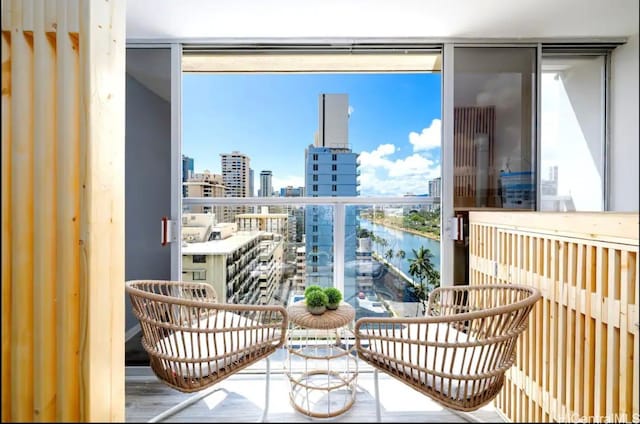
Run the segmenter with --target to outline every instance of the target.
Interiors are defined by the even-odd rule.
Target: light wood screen
[[[501,206],[497,192],[497,175],[494,164],[495,126],[495,106],[481,107],[470,106],[466,107],[454,107],[454,207],[476,207],[476,190],[477,184],[476,179],[478,171],[476,148],[474,139],[478,133],[486,134],[488,138],[488,175],[487,202],[486,206],[497,207]]]
[[[2,416],[2,421],[124,421],[124,158],[125,4],[123,0],[2,0]]]
[[[639,215],[635,213],[534,213],[470,212],[470,285],[490,284],[507,282],[531,285],[541,290],[543,297],[531,313],[528,330],[518,340],[516,363],[507,374],[507,381],[496,402],[498,408],[514,422],[538,421],[583,422],[636,422],[640,421],[638,378],[640,363],[639,356],[638,243]]]

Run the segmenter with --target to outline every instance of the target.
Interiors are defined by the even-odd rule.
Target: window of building
[[[313,154],[313,160],[317,161],[318,159],[318,154]]]
[[[206,256],[204,255],[193,255],[192,258],[192,262],[195,263],[206,263]]]
[[[200,270],[196,271],[193,271],[192,275],[192,279],[195,281],[199,281],[206,280],[206,270]]]
[[[337,181],[337,175],[333,174],[335,175],[332,175],[332,181]]]
[[[312,231],[315,232],[319,231],[318,230],[318,226],[317,225],[313,225],[312,227]]]
[[[314,180],[312,181],[318,181],[318,175],[316,174],[314,174],[312,179]]]
[[[333,184],[335,185],[332,185],[332,190],[333,192],[337,191],[337,185]]]
[[[312,190],[314,191],[318,191],[318,186],[319,185],[315,184],[312,186]]]
[[[336,154],[332,154],[332,161],[336,161],[337,160],[337,156]]]
[[[336,171],[337,170],[337,166],[338,165],[334,164],[332,166],[332,171]]]
[[[317,164],[313,164],[313,169],[314,171],[318,171],[318,166]]]

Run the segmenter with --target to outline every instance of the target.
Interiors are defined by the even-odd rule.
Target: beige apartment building
[[[282,235],[258,231],[248,232],[244,231],[238,232],[234,231],[235,224],[223,223],[212,228],[203,242],[184,243],[182,249],[182,280],[206,283],[213,287],[221,301],[229,303],[256,304],[266,304],[273,303],[273,295],[280,287],[282,277],[284,244]]]
[[[221,174],[214,174],[206,170],[201,173],[194,174],[183,183],[184,189],[185,197],[225,197],[225,186],[223,182],[223,178]],[[200,213],[215,213],[219,220],[223,215],[223,206],[194,205],[190,205],[185,212]]]
[[[284,237],[286,241],[291,241],[289,238],[289,230],[288,223],[289,215],[285,213],[269,213],[268,208],[269,207],[263,206],[260,213],[245,213],[236,215],[235,220],[239,231],[265,231],[280,234]]]

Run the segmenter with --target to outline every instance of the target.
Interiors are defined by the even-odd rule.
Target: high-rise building
[[[254,197],[254,171],[251,167],[249,170],[249,193],[247,197]]]
[[[264,197],[271,197],[273,193],[272,180],[272,171],[268,170],[263,170],[260,174],[260,192],[259,196]]]
[[[184,197],[225,197],[225,187],[223,183],[222,175],[210,173],[207,169],[201,173],[191,173],[191,175],[183,185],[183,193]],[[185,206],[183,212],[202,213],[215,213],[218,222],[223,215],[223,208],[220,206],[213,207],[208,205],[192,205]]]
[[[358,196],[358,191],[358,155],[349,149],[348,138],[348,94],[321,94],[319,98],[319,123],[314,144],[305,149],[305,192],[307,196],[313,197]],[[306,206],[305,213],[305,227],[307,267],[306,272],[306,283],[327,286],[333,285],[333,236],[334,212],[332,207],[318,206]],[[345,222],[345,264],[354,264],[356,247],[356,208],[349,207],[346,211]],[[344,299],[354,298],[356,287],[354,266],[345,266],[344,285]]]
[[[251,192],[252,186],[251,181],[250,158],[246,155],[237,151],[233,151],[232,153],[220,154],[221,158],[221,165],[223,181],[226,192],[226,197],[237,198],[248,197],[252,196]],[[222,218],[223,222],[234,222],[236,213],[243,213],[247,212],[246,207],[225,207],[223,216]]]
[[[304,187],[299,187],[287,186],[280,189],[280,197],[303,197],[305,194]]]
[[[432,201],[429,204],[427,208],[429,210],[435,210],[440,208],[441,196],[441,177],[437,177],[428,181],[429,191],[429,196]]]
[[[186,182],[191,177],[194,172],[194,162],[193,158],[188,157],[182,154],[182,183]],[[187,197],[186,191],[186,187],[183,186],[183,197]]]

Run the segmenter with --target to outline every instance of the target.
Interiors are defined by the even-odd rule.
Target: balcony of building
[[[442,168],[438,207],[449,214],[442,219],[442,270],[445,284],[516,282],[537,288],[543,293],[517,346],[514,362],[496,399],[470,416],[489,421],[640,421],[638,297],[638,0],[539,0],[476,2],[408,1],[376,2],[364,7],[358,1],[324,2],[252,1],[63,0],[45,1],[2,1],[2,422],[117,422],[146,420],[187,397],[153,378],[148,367],[125,366],[127,360],[145,362],[144,356],[126,357],[127,345],[140,341],[125,295],[124,281],[135,278],[180,279],[180,180],[182,72],[238,72],[239,62],[245,72],[333,72],[349,58],[360,62],[345,72],[442,72]],[[557,125],[578,129],[593,160],[572,174],[579,183],[596,167],[601,183],[584,185],[598,202],[597,212],[568,212],[581,205],[569,202],[541,172],[545,157],[540,134]],[[258,420],[266,406],[261,393],[267,366],[264,360],[218,384],[220,390],[168,420],[241,422]],[[583,113],[589,97],[596,94],[597,119],[576,120],[557,113],[545,114],[540,99],[543,84],[562,80],[562,73],[581,60],[561,61],[569,54],[599,63],[592,74],[603,83],[588,91],[574,77],[569,106]],[[382,372],[380,396],[383,422],[459,421],[468,418],[453,414]],[[502,164],[492,162],[489,174],[477,166],[488,141],[491,153],[517,157],[544,192],[525,199],[521,190],[505,201],[529,202],[530,211],[504,209],[496,187],[475,183],[498,179]],[[289,388],[278,362],[283,350],[274,353],[268,421],[308,421],[292,410],[287,400]],[[373,372],[361,365],[354,407],[334,421],[357,422],[375,420]],[[239,269],[227,287],[230,303],[259,303],[261,294],[250,272]],[[332,282],[350,269],[347,243],[339,242],[331,254]],[[477,130],[474,120],[502,125],[503,134],[523,142],[515,144],[492,144],[490,133]],[[492,72],[499,83],[516,84],[519,90],[509,92],[480,78]],[[328,202],[344,219],[351,200],[336,198]],[[491,105],[500,100],[505,117],[492,121]],[[256,266],[256,258],[236,264],[242,253],[225,265]],[[126,118],[130,112],[154,114],[152,120]],[[127,49],[141,49],[141,61],[129,60]],[[525,62],[510,61],[500,55],[515,51]],[[496,95],[464,91],[474,85]],[[568,152],[567,163],[580,159],[576,151]],[[257,256],[257,242],[243,254]],[[347,227],[333,231],[342,241]],[[193,279],[210,277],[198,270]],[[328,200],[309,197],[308,204]],[[560,130],[557,140],[570,138]]]

